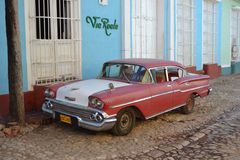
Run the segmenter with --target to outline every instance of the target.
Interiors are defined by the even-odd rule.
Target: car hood
[[[88,97],[93,94],[109,89],[109,83],[111,83],[115,86],[113,87],[116,88],[127,86],[132,84],[121,82],[108,80],[98,79],[89,79],[91,80],[87,80],[75,82],[61,87],[57,90],[56,99],[62,101],[71,103],[76,104],[87,107],[88,105]]]

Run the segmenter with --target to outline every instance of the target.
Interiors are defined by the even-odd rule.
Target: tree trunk
[[[9,85],[9,89],[10,99],[9,97],[10,116],[16,120],[18,120],[20,125],[24,125],[25,121],[24,97],[23,92],[22,68],[21,49],[20,41],[19,22],[18,17],[19,19],[18,10],[18,0],[5,0],[6,25],[7,36],[8,56],[8,73]]]

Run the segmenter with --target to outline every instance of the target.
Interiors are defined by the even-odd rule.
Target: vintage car
[[[153,59],[123,59],[106,62],[103,66],[101,74],[98,78],[80,81],[77,81],[65,84],[62,83],[53,85],[46,89],[45,94],[46,98],[42,108],[43,111],[51,114],[53,118],[64,123],[70,124],[74,126],[82,127],[90,130],[101,131],[111,130],[113,134],[121,136],[130,133],[135,124],[136,118],[140,118],[146,120],[175,109],[180,108],[184,114],[192,113],[194,106],[195,98],[207,96],[212,90],[209,84],[209,76],[189,73],[186,71],[184,66],[176,62]]]

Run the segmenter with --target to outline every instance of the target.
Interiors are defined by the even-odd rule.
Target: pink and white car
[[[176,62],[153,59],[125,59],[106,62],[103,66],[101,75],[98,78],[64,84],[63,83],[50,86],[45,92],[46,100],[42,107],[42,111],[52,114],[53,118],[59,121],[91,130],[100,131],[111,130],[116,135],[126,135],[132,131],[137,117],[146,120],[177,108],[181,108],[183,113],[187,114],[193,111],[195,99],[197,97],[203,97],[209,95],[211,90],[209,83],[209,76],[205,75],[191,74],[186,71],[184,66]]]

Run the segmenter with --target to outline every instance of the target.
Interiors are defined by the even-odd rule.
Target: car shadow
[[[82,135],[95,136],[101,134],[112,134],[108,131],[101,131],[103,132],[94,131],[79,127],[75,126],[74,126],[60,122],[56,121],[54,123],[58,126],[56,127],[61,127],[59,128],[66,130],[64,131],[73,132],[77,134]]]
[[[53,121],[53,122],[56,126],[56,127],[61,129],[62,130],[66,131],[70,133],[76,134],[84,136],[100,136],[104,135],[113,136],[111,132],[112,131],[94,131],[90,130],[75,126],[68,124],[63,123],[58,121]],[[144,123],[150,123],[154,121],[162,120],[162,117],[165,116],[175,114],[181,113],[181,109],[179,108],[168,112],[152,118],[148,120],[138,119],[136,121],[135,127],[139,127]]]

